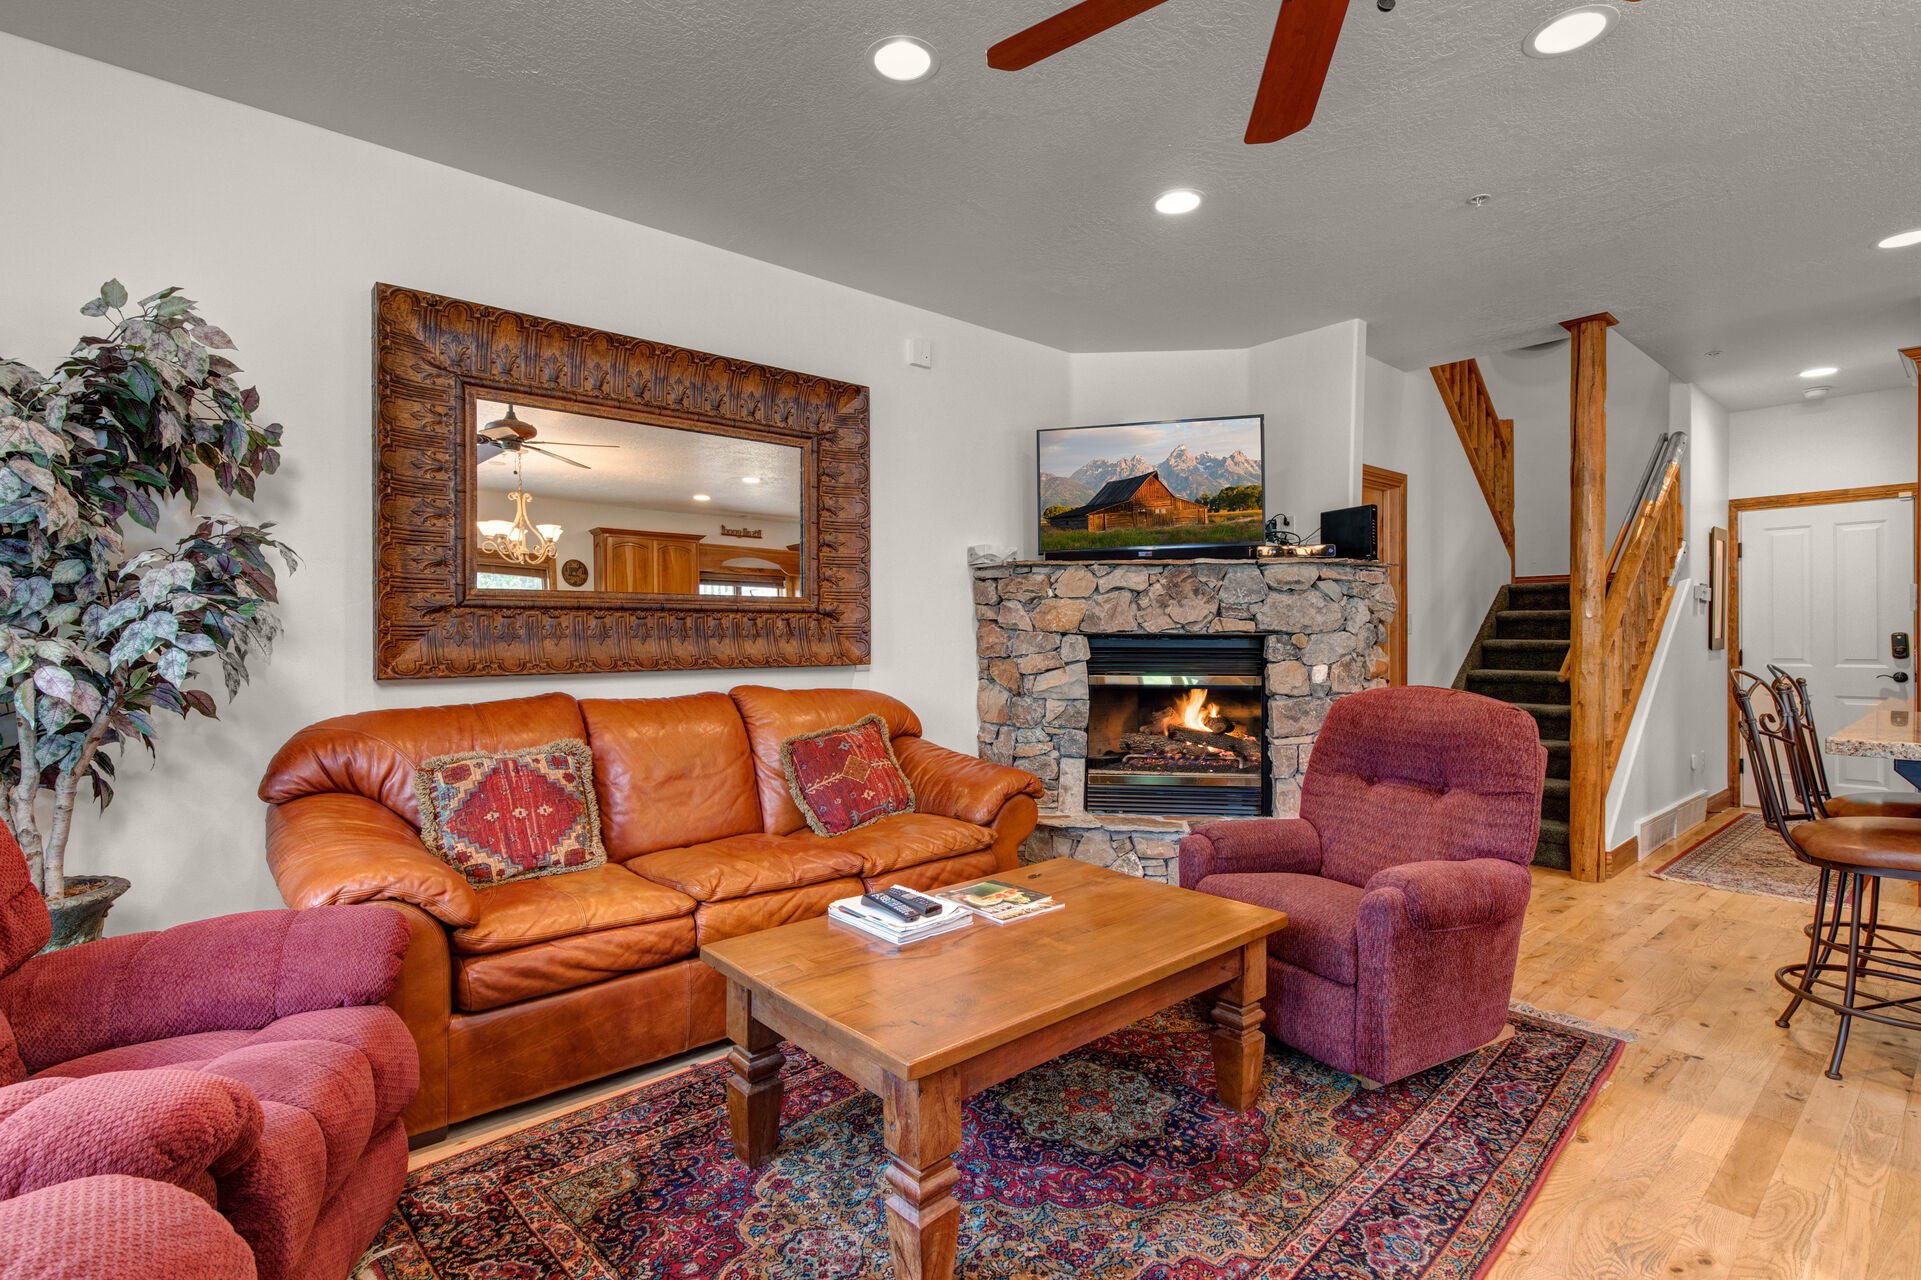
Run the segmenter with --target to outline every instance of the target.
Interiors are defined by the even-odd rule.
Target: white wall
[[[1408,624],[1408,679],[1411,684],[1449,686],[1473,642],[1497,589],[1510,579],[1509,557],[1469,461],[1428,371],[1405,373],[1370,357],[1366,362],[1362,455],[1366,463],[1408,475],[1408,513],[1405,610]]]
[[[119,932],[279,902],[262,861],[257,776],[274,749],[298,727],[326,716],[371,707],[497,699],[554,688],[594,696],[663,696],[742,683],[871,685],[900,695],[922,714],[931,737],[965,749],[975,741],[973,642],[966,546],[1031,539],[1033,429],[1070,422],[1068,360],[1063,353],[30,43],[0,35],[0,111],[13,155],[56,166],[103,119],[172,122],[117,146],[105,185],[82,195],[43,185],[0,203],[0,240],[7,257],[0,351],[45,369],[91,324],[75,311],[107,277],[121,277],[135,297],[178,283],[236,340],[247,380],[259,384],[265,414],[286,424],[286,465],[250,511],[274,521],[305,563],[285,587],[287,637],[220,720],[163,723],[158,767],[127,756],[118,799],[103,819],[83,814],[71,845],[72,870],[126,874],[136,886],[113,914]],[[872,386],[874,665],[866,669],[674,673],[378,684],[372,679],[370,551],[371,286],[382,280]],[[902,346],[910,333],[933,340],[934,369],[907,367]],[[181,137],[201,147],[183,168]]]
[[[1256,411],[1264,413],[1269,514],[1283,512],[1293,516],[1295,532],[1306,538],[1314,532],[1321,512],[1359,503],[1362,445],[1366,324],[1359,320],[1349,320],[1251,348],[1247,354],[1250,398]]]
[[[1064,426],[1214,417],[1234,417],[1259,411],[1249,397],[1248,351],[1244,350],[1108,353],[1079,353],[1069,356],[1071,421],[1060,423]],[[1270,475],[1275,461],[1269,458]]]
[[[1729,497],[1736,498],[1864,486],[1915,482],[1917,474],[1917,394],[1911,387],[1733,413],[1729,419]]]
[[[1694,796],[1719,792],[1727,785],[1726,651],[1708,648],[1708,604],[1694,599],[1695,586],[1708,580],[1710,530],[1726,525],[1731,415],[1691,384],[1674,384],[1671,397],[1671,428],[1689,434],[1683,472],[1688,547],[1671,609],[1608,794],[1605,813],[1607,848],[1617,848],[1634,836],[1641,822]]]
[[[1515,423],[1516,552],[1515,573],[1520,577],[1568,574],[1569,566],[1570,423],[1569,419],[1570,343],[1560,342],[1535,350],[1515,351],[1480,357],[1479,362],[1497,412]],[[1607,456],[1607,527],[1610,546],[1627,512],[1642,470],[1657,438],[1668,429],[1670,373],[1614,329],[1608,333]]]

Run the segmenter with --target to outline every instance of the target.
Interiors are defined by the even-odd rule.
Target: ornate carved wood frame
[[[862,664],[870,657],[868,390],[861,386],[622,336],[380,283],[375,289],[375,664],[380,679]],[[616,595],[596,592],[475,589],[472,402],[482,394],[519,403],[798,446],[802,451],[802,596],[781,598]]]

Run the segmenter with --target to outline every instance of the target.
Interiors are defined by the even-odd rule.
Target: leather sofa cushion
[[[857,877],[827,881],[795,889],[701,904],[695,915],[699,944],[704,945],[726,938],[754,933],[779,926],[824,915],[831,902],[867,892]]]
[[[325,720],[299,731],[272,757],[259,788],[260,799],[274,805],[308,795],[343,792],[375,799],[418,828],[421,822],[415,792],[415,769],[421,761],[440,755],[477,752],[496,753],[587,736],[578,705],[566,694],[554,693],[528,698],[450,706],[369,711]]]
[[[620,865],[608,864],[596,868],[520,881],[478,890],[479,912],[474,924],[450,932],[455,952],[481,955],[596,931],[674,919],[691,914],[695,902],[684,894],[633,874]]]
[[[457,958],[456,1005],[468,1013],[489,1010],[532,997],[573,989],[626,973],[652,968],[691,956],[697,951],[694,920],[690,915],[672,919],[597,931],[504,951]]]
[[[711,693],[666,699],[584,700],[579,704],[595,759],[595,781],[601,816],[603,842],[611,859],[623,862],[636,856],[761,831],[761,814],[747,732],[732,700],[725,694]]]
[[[787,890],[861,874],[864,859],[857,851],[827,843],[805,844],[796,838],[759,833],[647,854],[625,865],[633,873],[670,887],[704,903]]]
[[[878,715],[887,725],[890,739],[921,737],[923,727],[914,712],[898,700],[881,693],[855,689],[785,690],[756,686],[740,686],[730,692],[741,715],[751,747],[763,830],[775,834],[788,834],[805,828],[805,820],[790,794],[780,756],[780,745],[786,738],[839,726],[851,725],[867,715]]]
[[[869,890],[899,885],[922,892],[929,892],[971,880],[993,877],[999,870],[998,855],[991,849],[920,864],[881,876],[870,877],[866,881]]]
[[[1289,925],[1268,937],[1268,955],[1331,981],[1352,987],[1358,981],[1357,927],[1363,890],[1341,881],[1297,873],[1245,873],[1208,876],[1197,886],[1200,892],[1257,905],[1288,914]]]
[[[858,875],[876,876],[934,861],[991,848],[995,834],[989,828],[931,814],[913,813],[888,816],[865,827],[833,837],[823,837],[803,830],[788,838],[803,847],[827,848],[853,853],[859,859]]]

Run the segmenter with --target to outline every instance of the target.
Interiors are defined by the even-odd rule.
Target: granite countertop
[[[1877,757],[1921,761],[1921,716],[1917,716],[1915,697],[1911,694],[1899,699],[1887,701],[1838,733],[1830,734],[1825,749],[1832,754],[1861,757]]]

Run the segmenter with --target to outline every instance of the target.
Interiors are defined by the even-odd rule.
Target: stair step
[[[1566,610],[1571,607],[1569,583],[1564,582],[1533,584],[1518,584],[1510,586],[1507,603],[1508,608],[1518,610]]]
[[[1535,718],[1540,729],[1543,741],[1556,740],[1564,742],[1568,739],[1571,726],[1571,706],[1534,703],[1514,703]]]
[[[1571,744],[1565,740],[1543,738],[1542,745],[1548,750],[1547,776],[1550,781],[1565,781],[1571,777]]]
[[[1566,823],[1569,819],[1571,784],[1567,778],[1549,778],[1545,780],[1542,804],[1543,819]]]
[[[1559,671],[1570,648],[1569,641],[1561,639],[1514,639],[1490,638],[1482,644],[1482,659],[1490,669]]]
[[[1569,639],[1571,634],[1571,613],[1568,609],[1554,610],[1520,610],[1509,609],[1496,612],[1495,637],[1501,639]]]
[[[1557,670],[1505,669],[1477,669],[1467,672],[1466,686],[1469,690],[1503,701],[1517,704],[1566,705],[1571,699],[1571,687],[1559,679]]]
[[[1564,821],[1552,820],[1543,818],[1532,864],[1567,871],[1571,866],[1571,849],[1568,824]]]

